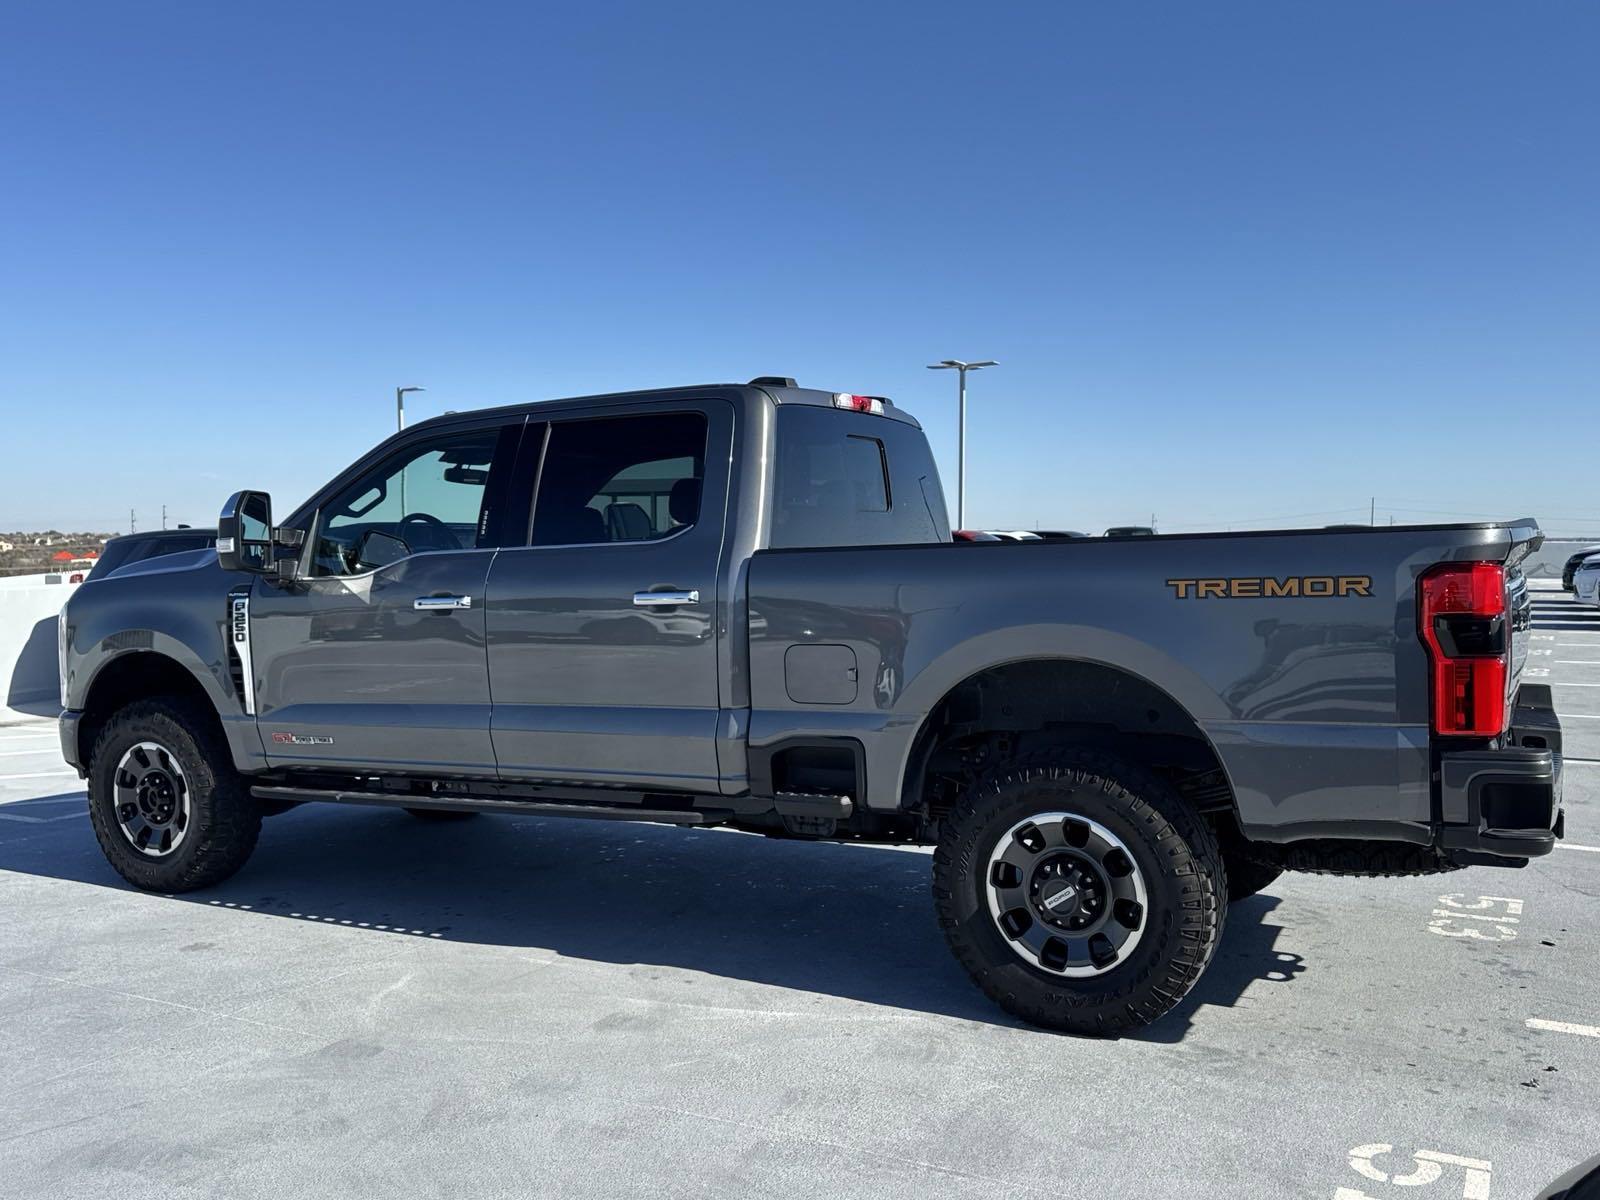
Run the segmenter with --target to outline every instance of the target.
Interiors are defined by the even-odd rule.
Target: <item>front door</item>
[[[502,777],[703,791],[717,791],[718,650],[716,619],[732,427],[732,406],[713,399],[597,418],[554,419],[545,427],[530,425],[526,440],[545,438],[529,545],[499,551],[488,577],[488,630],[494,745]]]
[[[417,438],[333,488],[315,516],[298,580],[286,585],[261,577],[253,586],[249,611],[258,723],[268,760],[273,766],[494,774],[485,637],[485,590],[502,520],[500,512],[523,423],[465,425]]]

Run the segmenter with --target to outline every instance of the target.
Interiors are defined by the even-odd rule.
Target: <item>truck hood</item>
[[[188,571],[207,566],[217,566],[217,556],[214,548],[206,547],[193,550],[177,552],[137,561],[116,569],[100,579],[94,580],[93,584],[102,584],[110,579],[179,571]]]

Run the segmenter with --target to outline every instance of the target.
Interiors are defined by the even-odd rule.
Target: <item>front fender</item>
[[[153,654],[178,665],[199,686],[221,720],[239,770],[261,769],[265,764],[253,717],[246,714],[233,679],[226,634],[228,593],[249,577],[221,571],[212,555],[200,563],[112,576],[81,586],[64,609],[63,697],[68,711],[87,711],[94,703],[95,686],[109,666],[132,655]]]

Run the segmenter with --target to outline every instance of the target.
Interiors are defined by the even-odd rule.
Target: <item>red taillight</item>
[[[1437,734],[1494,737],[1504,732],[1507,722],[1508,623],[1503,569],[1498,563],[1475,562],[1437,565],[1419,579],[1419,632],[1429,653],[1432,673],[1432,727]]]

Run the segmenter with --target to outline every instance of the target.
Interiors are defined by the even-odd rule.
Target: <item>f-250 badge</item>
[[[1355,576],[1315,576],[1167,579],[1166,585],[1173,588],[1177,599],[1240,598],[1318,598],[1355,596],[1372,597],[1372,581],[1370,575]]]
[[[283,745],[333,745],[335,740],[332,736],[320,735],[306,735],[283,732],[274,732],[271,736],[272,743]]]

